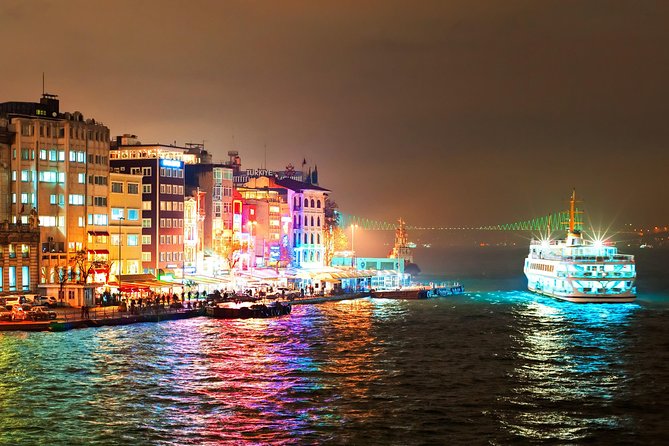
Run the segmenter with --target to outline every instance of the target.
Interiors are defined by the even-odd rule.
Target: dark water
[[[56,333],[0,334],[0,444],[23,445],[98,445],[331,444],[666,444],[669,438],[669,298],[661,275],[646,291],[640,274],[640,297],[634,305],[577,305],[540,297],[513,288],[518,272],[505,266],[470,274],[467,296],[421,301],[364,300],[296,307],[290,317],[271,320],[223,321],[200,319]],[[500,260],[516,255],[505,251],[497,254]]]

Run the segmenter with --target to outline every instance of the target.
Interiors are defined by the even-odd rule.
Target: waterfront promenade
[[[204,306],[189,304],[182,308],[173,308],[161,306],[155,307],[151,306],[138,309],[132,312],[120,310],[118,306],[95,307],[86,309],[69,307],[52,309],[56,312],[56,318],[48,321],[34,321],[30,320],[18,321],[0,321],[0,332],[7,331],[65,331],[78,328],[87,328],[123,325],[146,322],[157,322],[193,318],[205,315]],[[330,296],[307,296],[289,301],[283,301],[295,305],[319,304],[329,302],[365,298],[370,297],[369,293],[352,293]]]

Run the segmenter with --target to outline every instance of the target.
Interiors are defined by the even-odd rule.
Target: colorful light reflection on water
[[[574,305],[519,291],[477,293],[455,298],[421,301],[364,300],[296,307],[289,317],[267,320],[224,320],[198,319],[57,333],[0,334],[0,444],[157,444],[161,445],[266,444],[445,444],[550,441],[560,443],[601,442],[656,442],[667,433],[661,414],[667,414],[667,404],[656,395],[666,394],[669,381],[667,350],[669,302],[649,307],[645,302],[631,305]]]
[[[622,427],[628,420],[623,416],[602,410],[595,414],[583,407],[588,405],[603,409],[617,396],[631,394],[625,352],[629,349],[630,324],[640,306],[635,304],[600,305],[596,304],[574,304],[520,292],[527,295],[527,301],[513,310],[518,333],[512,337],[516,345],[517,363],[510,377],[516,382],[506,400],[519,409],[502,416],[505,425],[510,432],[524,437],[565,441],[582,440],[592,435],[592,431],[602,427],[613,429]]]

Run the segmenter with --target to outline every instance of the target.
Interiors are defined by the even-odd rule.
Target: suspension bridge
[[[476,231],[544,231],[549,229],[553,230],[567,228],[569,220],[569,212],[566,211],[552,213],[548,215],[527,220],[496,225],[476,226],[418,226],[406,225],[407,229],[412,230],[424,230],[457,231],[467,230]],[[336,211],[337,220],[340,227],[345,228],[355,225],[363,229],[370,230],[395,230],[398,225],[394,222],[379,221]],[[576,229],[582,229],[582,222],[576,222]]]

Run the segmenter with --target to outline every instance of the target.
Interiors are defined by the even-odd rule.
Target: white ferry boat
[[[531,241],[529,256],[525,259],[524,272],[528,280],[528,290],[571,302],[589,302],[612,303],[632,302],[636,297],[636,288],[634,284],[636,276],[634,256],[618,254],[616,247],[606,245],[601,242],[584,240],[581,231],[575,228],[575,190],[571,196],[569,215],[569,227],[566,240],[555,240]]]

